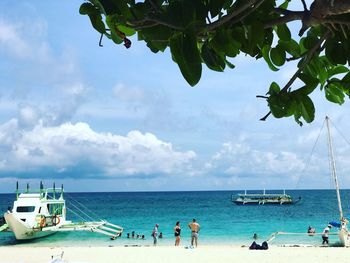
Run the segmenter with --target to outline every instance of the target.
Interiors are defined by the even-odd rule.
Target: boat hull
[[[245,202],[234,200],[236,201],[232,201],[237,205],[291,205],[295,203],[296,202]]]
[[[342,228],[339,232],[339,236],[340,244],[342,247],[349,247],[350,245],[349,231],[346,229]]]
[[[35,239],[51,235],[55,233],[56,233],[56,231],[48,230],[49,231],[44,231],[40,228],[33,228],[29,226],[24,222],[11,213],[5,213],[4,217],[9,228],[14,234],[16,239],[19,240],[28,240]]]

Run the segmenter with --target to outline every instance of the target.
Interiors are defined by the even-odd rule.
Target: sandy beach
[[[264,251],[250,250],[246,247],[228,246],[203,246],[196,249],[186,249],[183,247],[172,247],[168,246],[156,247],[58,247],[7,247],[0,247],[0,263],[33,263],[50,262],[52,255],[56,256],[64,252],[63,257],[64,262],[75,263],[103,263],[116,262],[120,263],[127,262],[159,263],[192,262],[210,263],[217,262],[240,262],[244,263],[251,262],[268,263],[291,262],[316,262],[320,263],[339,262],[349,262],[350,252],[350,248],[322,247],[281,247],[273,246]]]

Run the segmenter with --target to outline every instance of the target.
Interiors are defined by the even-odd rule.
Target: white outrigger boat
[[[74,223],[71,221],[66,220],[66,203],[64,199],[63,185],[57,193],[55,187],[44,189],[43,184],[40,183],[40,191],[31,191],[27,183],[27,188],[22,194],[18,189],[18,184],[17,182],[16,193],[16,201],[14,201],[13,208],[8,210],[4,215],[4,218],[0,222],[0,231],[11,231],[14,233],[16,240],[27,240],[44,237],[58,232],[67,231],[88,231],[95,232],[109,236],[112,240],[118,237],[123,233],[123,228],[117,225],[112,224],[104,220],[92,222],[84,222]]]

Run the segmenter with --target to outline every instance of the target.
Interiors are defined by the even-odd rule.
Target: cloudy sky
[[[178,68],[172,61],[169,52],[154,54],[141,42],[132,39],[132,46],[129,50],[105,40],[102,47],[98,47],[99,35],[91,26],[88,17],[79,15],[80,0],[52,1],[18,1],[2,0],[0,7],[0,192],[13,192],[17,179],[23,187],[27,181],[36,186],[41,179],[47,184],[64,184],[67,191],[128,191],[195,190],[281,189],[327,188],[331,187],[324,133],[320,136],[319,142],[311,154],[326,114],[330,116],[338,129],[350,141],[350,111],[348,101],[342,107],[324,101],[324,94],[319,90],[313,96],[317,111],[314,123],[300,127],[291,119],[278,120],[271,117],[264,123],[258,120],[268,112],[266,102],[254,96],[265,94],[271,81],[276,81],[283,87],[295,70],[295,65],[290,65],[277,72],[271,72],[263,61],[258,62],[248,57],[240,56],[232,61],[237,68],[220,73],[204,70],[199,84],[192,89],[184,80]],[[341,187],[350,188],[349,167],[350,146],[346,141],[336,142],[338,167]],[[335,141],[342,138],[334,132]]]

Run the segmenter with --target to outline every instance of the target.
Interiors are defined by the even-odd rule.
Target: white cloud
[[[29,45],[27,43],[22,37],[20,33],[20,30],[21,26],[8,23],[4,21],[0,20],[0,48],[8,50],[8,52],[18,57],[23,58],[27,58],[31,56],[31,49]]]
[[[125,85],[121,83],[119,83],[114,86],[113,91],[114,95],[120,100],[125,102],[138,103],[142,103],[145,101],[146,97],[144,91],[138,88],[134,87],[128,87]]]
[[[246,143],[241,141],[236,143],[230,142],[224,143],[220,151],[214,154],[210,162],[206,164],[206,167],[212,170],[216,170],[217,173],[239,176],[252,176],[254,177],[262,175],[280,176],[282,174],[290,174],[294,172],[299,172],[304,165],[304,162],[295,153],[284,151],[276,152],[263,151],[254,149]]]
[[[25,172],[39,170],[49,167],[59,174],[74,169],[79,170],[81,165],[89,165],[99,172],[99,175],[109,176],[113,177],[145,174],[149,175],[166,174],[177,174],[191,170],[191,163],[197,155],[192,151],[178,151],[174,149],[171,143],[161,141],[155,135],[148,133],[144,134],[138,131],[131,131],[126,136],[122,136],[109,133],[99,133],[94,131],[85,123],[67,123],[54,127],[45,127],[42,123],[37,125],[33,129],[16,133],[19,124],[15,119],[0,126],[0,141],[2,146],[0,150],[0,172]],[[86,176],[94,176],[93,173]],[[76,175],[80,177],[85,175]]]

